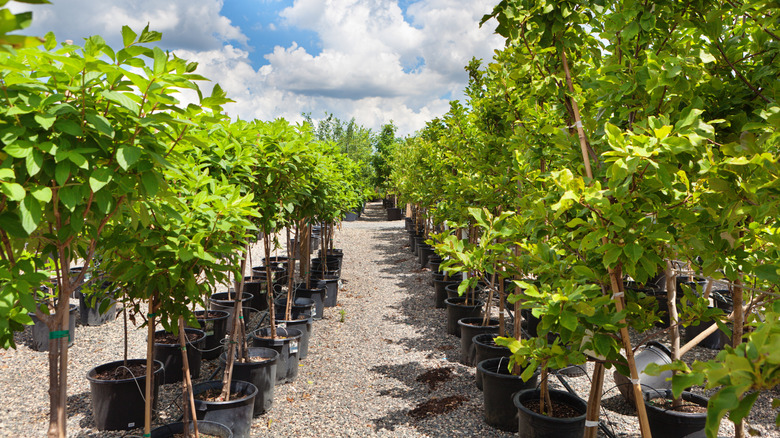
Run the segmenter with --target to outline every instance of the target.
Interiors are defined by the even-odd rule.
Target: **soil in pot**
[[[584,434],[587,405],[585,401],[567,392],[553,389],[549,390],[553,411],[553,416],[539,414],[539,405],[540,391],[536,389],[519,391],[513,397],[513,403],[517,411],[518,435],[523,438],[581,438]]]
[[[206,421],[199,421],[198,426],[199,436],[202,438],[233,438],[233,434],[227,426],[218,423]],[[156,428],[151,431],[151,438],[178,438],[183,437],[184,424],[180,422],[164,425]],[[189,426],[191,433],[193,432],[193,427],[191,422]]]
[[[181,381],[183,377],[182,366],[181,348],[179,344],[179,337],[164,330],[155,331],[154,343],[153,347],[154,351],[154,358],[162,362],[165,371],[163,383],[167,384]],[[202,355],[201,351],[205,346],[205,339],[206,335],[203,331],[191,328],[185,328],[185,337],[188,343],[187,348],[187,356],[189,364],[191,376],[194,380],[200,377],[200,372]]]
[[[199,328],[205,332],[206,336],[204,348],[202,352],[202,359],[210,360],[219,357],[223,350],[222,340],[224,339],[227,332],[227,322],[230,314],[226,311],[220,310],[200,310],[194,312],[200,325]]]
[[[496,334],[485,333],[476,335],[471,339],[475,349],[475,363],[478,364],[485,360],[495,358],[509,358],[512,352],[506,347],[496,345],[495,340]],[[481,390],[483,389],[482,382],[482,374],[479,368],[477,366],[475,374],[475,380],[477,388]]]
[[[445,304],[447,307],[447,333],[459,337],[461,336],[460,329],[458,322],[460,319],[470,317],[481,317],[484,301],[469,299],[467,303],[465,296],[456,298],[449,298],[445,300]]]
[[[297,377],[299,365],[299,343],[302,336],[302,331],[295,329],[291,329],[277,328],[277,339],[271,339],[270,328],[261,328],[251,334],[250,337],[254,347],[260,347],[271,348],[279,353],[279,358],[277,362],[277,383],[285,383],[292,382]]]
[[[257,347],[250,347],[248,352],[249,360],[245,362],[234,361],[232,379],[252,383],[258,390],[254,403],[253,416],[257,416],[269,411],[273,404],[273,397],[276,380],[277,366],[279,355],[277,351],[269,348]],[[227,353],[223,353],[220,357],[220,363],[224,366]]]
[[[477,366],[483,375],[484,418],[487,424],[500,429],[513,432],[517,431],[517,410],[512,403],[512,395],[519,391],[536,387],[538,380],[538,373],[536,373],[525,383],[519,375],[512,375],[508,368],[509,358],[493,358],[480,362]]]
[[[489,319],[487,325],[484,325],[484,317],[467,317],[459,320],[458,323],[461,334],[460,338],[461,350],[461,363],[468,366],[474,366],[477,364],[476,359],[476,351],[473,342],[474,336],[481,334],[498,334],[499,327],[499,323],[498,319]]]
[[[146,376],[146,359],[133,359],[128,361],[127,365],[121,360],[97,366],[89,371],[86,376],[90,384],[91,402],[94,422],[98,430],[127,430],[139,427],[144,424],[144,392]],[[153,391],[153,410],[156,409],[158,399],[157,395],[159,386],[162,382],[164,370],[162,362],[155,360],[155,365]]]
[[[252,383],[236,380],[232,380],[230,390],[231,396],[229,401],[218,401],[214,399],[220,395],[222,387],[222,381],[210,381],[194,384],[192,388],[195,400],[195,409],[198,419],[223,424],[231,430],[235,438],[249,438],[254,406],[254,399],[259,391]]]
[[[671,390],[646,393],[645,407],[652,436],[668,438],[681,438],[694,436],[699,437],[704,437],[704,430],[706,422],[708,398],[688,392],[682,392],[683,406],[677,410],[672,410],[671,401]]]

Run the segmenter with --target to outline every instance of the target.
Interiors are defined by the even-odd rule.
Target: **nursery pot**
[[[296,317],[292,320],[284,320],[276,319],[277,327],[300,330],[302,334],[299,344],[299,359],[305,359],[307,355],[308,351],[309,342],[313,328],[313,321],[312,317],[306,314]]]
[[[128,361],[128,366],[144,365],[144,369],[135,375],[128,369],[124,367],[124,361],[120,360],[97,366],[89,371],[86,376],[90,386],[92,412],[97,430],[127,430],[139,427],[144,424],[144,394],[146,376],[145,371],[146,359],[132,359]],[[164,370],[162,362],[155,360],[155,365],[153,389],[153,410],[156,409],[158,398],[158,389],[163,380]],[[121,378],[113,377],[109,379],[99,378],[101,374],[123,369],[126,371],[129,376]]]
[[[279,358],[277,362],[277,368],[276,383],[282,383],[292,382],[296,377],[298,373],[299,357],[299,344],[302,333],[300,330],[294,329],[277,328],[277,338],[272,340],[270,328],[266,327],[257,330],[250,335],[254,347],[260,347],[271,348],[279,353]]]
[[[456,289],[461,280],[461,275],[452,276],[445,280],[443,276],[434,275],[434,279],[433,279],[435,291],[434,302],[435,308],[446,308],[444,301],[448,298],[448,294],[446,288],[451,285],[455,285]]]
[[[315,288],[313,284],[317,282],[312,282],[312,288],[309,289],[305,288],[305,284],[300,284],[296,285],[295,292],[295,297],[308,298],[314,302],[314,306],[312,309],[312,317],[314,320],[318,320],[322,319],[324,311],[324,303],[326,292],[325,287],[319,288]]]
[[[46,323],[38,319],[35,313],[28,313],[34,323],[32,330],[32,341],[31,348],[36,351],[48,351],[49,345],[49,337],[50,331]],[[69,347],[73,345],[75,341],[76,316],[79,309],[75,304],[69,304],[69,340],[68,345]]]
[[[512,399],[517,411],[518,418],[517,423],[520,438],[580,438],[584,435],[587,404],[584,400],[565,391],[550,389],[549,392],[554,414],[556,405],[564,404],[581,414],[575,417],[565,418],[539,414],[527,408],[526,404],[540,399],[540,389],[531,389],[518,392]],[[666,437],[654,434],[653,436]]]
[[[721,350],[725,345],[729,344],[730,340],[726,333],[719,329],[714,332],[702,340],[698,345],[705,348],[716,350]],[[706,321],[694,326],[689,326],[685,328],[685,333],[684,340],[686,343],[692,340],[702,332],[716,323],[713,321]]]
[[[276,379],[277,365],[279,354],[276,350],[260,347],[250,347],[248,350],[249,361],[245,363],[234,361],[232,375],[232,379],[251,383],[259,390],[254,400],[253,416],[258,416],[270,410],[273,404],[273,396]],[[223,353],[220,357],[220,362],[224,368],[226,361],[227,353]]]
[[[243,292],[245,294],[247,293],[252,295],[253,299],[249,302],[249,306],[259,311],[268,310],[267,287],[266,279],[253,276],[245,276],[244,279],[245,282]]]
[[[154,351],[154,358],[162,362],[165,370],[164,377],[164,384],[179,382],[183,379],[183,363],[181,355],[181,347],[178,340],[174,343],[162,343],[157,341],[157,337],[169,333],[164,330],[159,330],[155,332],[155,339],[153,347]],[[195,379],[199,378],[202,357],[201,350],[204,349],[206,336],[203,331],[192,328],[185,328],[185,333],[190,334],[194,334],[198,337],[193,341],[189,341],[186,350],[190,371],[191,377]]]
[[[333,270],[311,269],[310,274],[311,278],[322,279],[324,274],[327,277],[331,277],[340,278],[340,270]]]
[[[476,334],[472,339],[475,350],[475,356],[474,363],[478,364],[484,360],[496,358],[509,358],[511,355],[511,351],[506,347],[496,345],[494,340],[497,335],[489,333]],[[482,373],[477,366],[475,374],[475,380],[477,388],[481,390],[483,389],[482,378]]]
[[[223,350],[221,342],[225,337],[228,328],[227,323],[230,313],[223,310],[199,310],[194,312],[200,325],[200,329],[204,331],[206,335],[204,348],[202,352],[202,359],[210,360],[218,357]]]
[[[317,282],[317,285],[312,284],[312,287],[319,288],[325,287],[326,291],[324,302],[324,307],[333,307],[337,305],[339,277],[331,275],[326,275],[324,280],[322,276],[311,276],[312,283]]]
[[[460,338],[461,350],[461,363],[468,366],[474,366],[477,364],[475,347],[473,343],[473,339],[476,335],[483,334],[498,334],[499,327],[499,323],[498,319],[489,319],[488,325],[483,325],[483,317],[469,317],[458,320],[459,329],[461,334]]]
[[[263,258],[263,261],[266,265],[269,264],[274,267],[282,268],[286,270],[286,266],[290,258],[286,256],[271,256],[269,259]]]
[[[325,262],[325,270],[336,271],[340,274],[342,258],[331,257],[329,256]],[[322,271],[323,266],[323,262],[321,258],[313,258],[311,261],[312,270],[317,270]]]
[[[421,243],[419,250],[419,256],[420,268],[424,268],[428,265],[430,257],[435,254],[434,247],[430,245],[425,243]]]
[[[418,238],[421,236],[414,231],[409,232],[410,252],[416,254],[416,248],[418,240]]]
[[[250,438],[250,431],[254,407],[254,400],[258,392],[257,388],[251,383],[234,379],[230,384],[231,399],[227,401],[209,401],[200,399],[199,396],[214,392],[218,395],[222,388],[222,381],[208,381],[192,385],[192,389],[195,400],[195,411],[198,419],[222,424],[228,427],[236,438]],[[238,393],[237,397],[233,398],[233,393]]]
[[[447,307],[447,333],[459,337],[461,336],[460,327],[457,322],[462,318],[473,317],[481,317],[484,303],[482,300],[474,300],[470,299],[466,305],[466,297],[459,297],[457,298],[449,298],[445,300],[445,304]]]
[[[345,216],[344,221],[350,222],[355,221],[358,219],[358,213],[353,211],[348,211]]]
[[[645,405],[649,424],[652,436],[657,437],[671,438],[704,437],[707,412],[693,413],[676,411],[657,405],[656,401],[666,399],[670,401],[672,397],[671,390],[645,393]],[[701,406],[707,408],[708,398],[688,392],[683,392],[681,397],[684,402]]]
[[[387,220],[390,221],[394,221],[403,219],[403,214],[401,208],[390,207],[388,208],[387,209]]]
[[[286,265],[280,264],[272,264],[270,267],[273,285],[280,287],[286,285],[288,276]],[[266,266],[256,266],[252,268],[252,276],[256,279],[263,281],[267,278]]]
[[[517,431],[517,410],[512,404],[512,395],[519,391],[536,387],[539,373],[537,372],[525,383],[519,375],[512,375],[508,368],[509,358],[493,358],[478,363],[477,367],[483,375],[484,417],[487,424],[500,429],[513,432]]]
[[[209,299],[209,310],[220,310],[228,312],[229,316],[227,322],[227,327],[232,327],[233,323],[233,312],[235,304],[235,293],[231,292],[218,292],[211,295]],[[241,302],[243,307],[249,307],[254,297],[251,293],[242,293],[242,297]]]
[[[314,311],[316,311],[314,300],[303,297],[296,297],[291,306],[291,318],[294,320],[304,316],[308,317],[313,316]],[[276,299],[275,304],[275,311],[277,316],[284,317],[287,304],[287,297]]]
[[[79,311],[82,325],[93,326],[97,326],[116,319],[116,302],[114,296],[114,290],[110,289],[113,283],[107,281],[102,283],[94,294],[84,294],[82,291],[83,285],[78,288],[77,293],[79,300]],[[100,311],[101,306],[107,306],[102,314]]]
[[[222,424],[208,421],[198,421],[198,430],[200,434],[205,434],[212,435],[219,438],[233,438],[234,435],[228,427]],[[151,431],[150,438],[172,438],[182,435],[184,430],[184,423],[180,422],[160,426]],[[191,422],[189,428],[191,432],[194,432],[193,425]]]
[[[651,376],[644,373],[644,370],[649,363],[654,363],[662,365],[671,363],[671,352],[662,344],[653,341],[648,343],[644,346],[642,351],[635,355],[636,369],[639,374],[639,378],[643,393],[661,391],[671,388],[671,382],[665,379],[672,377],[672,371],[665,371],[657,376]],[[632,385],[630,379],[615,370],[614,375],[615,382],[620,392],[627,401],[634,404],[634,398]]]
[[[434,251],[432,255],[431,253],[428,258],[428,265],[429,265],[432,272],[437,272],[439,271],[439,267],[442,262],[442,258],[436,254],[434,249]]]

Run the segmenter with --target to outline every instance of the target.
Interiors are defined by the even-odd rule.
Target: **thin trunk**
[[[735,282],[732,295],[734,323],[733,321],[732,345],[735,349],[742,341],[744,326],[744,318],[742,278],[741,271]],[[745,438],[745,431],[744,422],[740,421],[739,423],[734,423],[735,427],[735,438]]]
[[[548,377],[547,361],[543,361],[541,365],[540,386],[540,414],[549,416],[553,416],[552,408],[549,394],[548,381],[547,377]]]
[[[150,436],[152,420],[152,410],[154,394],[153,388],[154,370],[154,351],[153,346],[154,342],[155,322],[155,314],[157,306],[157,293],[152,295],[147,316],[147,344],[146,367],[145,394],[145,415],[144,436]]]
[[[505,306],[505,286],[504,277],[501,276],[499,286],[499,336],[506,336],[505,318],[504,314]],[[505,268],[503,266],[500,271],[505,272]]]
[[[290,228],[289,225],[286,229],[288,260],[287,266],[288,278],[287,285],[288,297],[293,296],[294,298],[295,293],[294,289],[295,283],[295,260],[294,255],[291,251],[290,238]],[[309,287],[308,281],[305,288]]]
[[[229,401],[230,395],[230,387],[232,379],[232,372],[235,359],[237,354],[236,349],[236,336],[241,333],[239,327],[244,323],[243,319],[242,304],[244,281],[244,273],[248,256],[249,248],[249,241],[245,245],[245,250],[240,263],[240,274],[235,285],[233,316],[228,339],[228,349],[226,359],[226,363],[222,381],[222,391],[220,395],[220,400],[225,401]],[[240,340],[238,355],[242,360],[246,360],[246,351],[242,340]],[[269,257],[266,257],[266,265],[269,265]]]
[[[272,339],[276,339],[275,310],[273,288],[271,273],[270,264],[266,262],[266,276],[267,278],[266,282],[268,298],[269,307],[270,329]],[[266,260],[269,260],[271,252],[270,245],[270,239],[267,233],[264,237],[264,245]]]
[[[123,332],[124,336],[123,341],[123,356],[124,366],[127,367],[128,363],[127,364],[128,358],[128,332],[127,315],[127,311],[126,306],[123,306]]]
[[[597,361],[595,364],[593,374],[590,392],[587,405],[585,433],[583,438],[597,438],[599,416],[599,410],[601,402],[605,368],[603,362]]]
[[[673,270],[671,260],[667,260],[665,273],[666,279],[667,302],[670,324],[669,338],[671,346],[672,361],[680,359],[680,337],[678,319],[676,300],[676,275]],[[674,398],[672,402],[673,409],[679,408],[682,404],[681,398]]]
[[[190,373],[190,369],[187,354],[187,340],[186,340],[184,320],[183,316],[179,316],[178,320],[179,342],[180,342],[183,368],[184,375],[182,384],[183,388],[183,400],[182,407],[183,411],[184,437],[189,438],[193,436],[196,438],[199,436],[197,422],[197,418],[194,414],[195,412],[194,396],[192,388],[192,383]],[[188,426],[190,421],[192,421],[194,434],[191,434]]]

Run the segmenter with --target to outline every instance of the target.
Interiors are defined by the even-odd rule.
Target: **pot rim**
[[[199,329],[187,327],[185,329],[185,333],[189,331],[194,333],[202,335],[197,339],[188,343],[193,344],[205,340],[206,336],[205,331]],[[152,345],[169,346],[174,346],[177,348],[181,345],[177,344],[170,344],[158,342],[154,341]],[[153,334],[157,335],[159,333],[171,333],[164,329],[158,330]]]
[[[90,383],[99,384],[117,384],[135,381],[145,380],[147,374],[140,375],[137,377],[115,380],[106,380],[98,379],[92,375],[96,373],[96,368],[123,363],[124,359],[105,363],[95,366],[86,373],[86,378]],[[160,361],[155,359],[152,363],[159,364],[159,366],[153,373],[154,376],[161,372],[164,372],[164,364]],[[148,360],[144,359],[128,359],[128,362],[143,363],[145,364]]]
[[[513,403],[518,410],[522,410],[526,414],[536,418],[554,418],[556,422],[567,424],[571,424],[583,421],[585,420],[587,412],[587,403],[579,397],[573,395],[566,391],[550,388],[549,392],[552,399],[554,393],[557,397],[561,397],[575,403],[579,404],[583,411],[583,412],[580,416],[569,418],[551,417],[537,413],[528,409],[520,403],[520,397],[527,394],[536,393],[540,392],[540,389],[532,389],[519,391],[512,396]],[[578,408],[571,403],[567,403],[570,407]]]

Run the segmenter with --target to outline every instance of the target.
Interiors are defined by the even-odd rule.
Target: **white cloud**
[[[241,30],[219,14],[223,0],[58,0],[48,7],[35,7],[34,26],[28,33],[41,34],[52,28],[61,40],[68,38],[78,41],[86,35],[101,34],[114,46],[121,44],[119,30],[124,23],[138,30],[150,21],[152,29],[163,32],[162,47],[172,49],[183,58],[199,62],[199,73],[219,83],[236,102],[225,106],[227,112],[245,119],[257,118],[267,120],[283,117],[291,121],[300,121],[303,111],[318,119],[327,111],[346,121],[354,116],[359,124],[375,129],[393,119],[401,134],[409,134],[423,127],[425,122],[446,112],[449,106],[444,96],[460,97],[468,79],[464,67],[473,56],[489,60],[494,49],[503,46],[503,39],[493,34],[493,26],[477,27],[480,18],[491,10],[497,0],[419,0],[408,7],[405,18],[396,0],[296,0],[282,12],[278,21],[267,26],[292,31],[299,29],[314,32],[319,38],[319,52],[310,52],[293,42],[264,55],[268,63],[258,69],[252,67],[248,54],[252,44]],[[262,8],[278,0],[258,0],[257,7]]]

